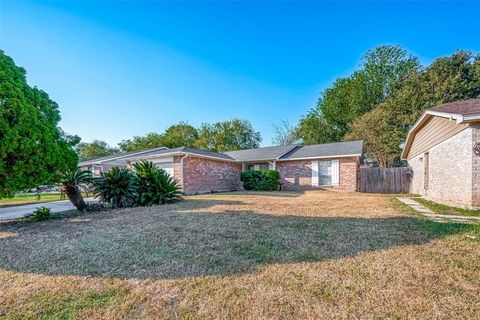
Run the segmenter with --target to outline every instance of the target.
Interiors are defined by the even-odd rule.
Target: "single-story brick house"
[[[79,164],[79,168],[83,170],[87,170],[92,172],[93,176],[99,176],[103,172],[111,170],[114,167],[125,168],[127,167],[127,163],[125,159],[129,157],[142,155],[142,154],[156,151],[165,150],[169,149],[165,147],[155,148],[146,150],[130,152],[120,153],[102,157],[87,159],[80,159]]]
[[[185,147],[163,150],[155,150],[132,156],[125,159],[129,168],[135,162],[143,160],[149,160],[172,175],[179,183],[184,193],[190,194],[240,190],[241,186],[240,176],[241,172],[250,169],[275,169],[279,171],[281,176],[282,190],[296,190],[318,188],[329,188],[347,191],[356,191],[358,183],[358,172],[363,150],[363,141],[358,141],[344,142],[303,146],[297,145],[275,146],[219,153]]]
[[[434,201],[446,204],[468,208],[480,208],[480,99],[471,99],[441,105],[427,110],[414,125],[408,134],[401,159],[408,160],[408,166],[412,169],[412,177],[410,189],[411,193],[422,195]]]

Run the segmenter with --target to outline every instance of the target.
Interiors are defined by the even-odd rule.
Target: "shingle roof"
[[[277,159],[294,149],[300,147],[297,145],[285,145],[281,146],[274,146],[251,149],[232,151],[224,152],[224,155],[227,155],[239,161],[262,161],[273,160]]]
[[[457,101],[445,104],[431,108],[430,111],[455,114],[458,115],[480,114],[480,98],[475,99],[471,99],[462,101]]]
[[[186,153],[195,154],[201,156],[211,157],[216,158],[227,160],[236,160],[225,154],[209,151],[192,148],[186,147],[180,147],[176,148],[163,150],[155,150],[138,155],[135,155],[131,157],[126,157],[129,159],[146,158],[150,158],[156,156],[173,154],[178,153]]]
[[[309,145],[303,146],[295,149],[281,157],[280,160],[289,160],[306,158],[325,157],[357,155],[361,155],[363,152],[363,141],[348,141],[349,142],[326,143],[328,144]]]
[[[308,158],[338,156],[361,155],[363,150],[363,141],[351,141],[349,142],[343,142],[305,146],[295,145],[274,146],[251,149],[232,151],[221,153],[186,147],[181,147],[172,149],[160,148],[146,150],[119,154],[110,156],[82,161],[81,164],[90,163],[103,163],[112,161],[120,158],[124,161],[131,160],[148,159],[157,156],[176,154],[189,154],[226,160],[243,162],[256,161],[289,160],[304,158]]]
[[[191,148],[186,147],[182,147],[183,150],[181,151],[185,152],[205,156],[220,158],[228,160],[237,160],[225,153],[220,153],[209,151]]]
[[[125,158],[131,156],[143,154],[151,152],[155,152],[161,150],[167,150],[167,148],[165,147],[156,147],[158,148],[147,149],[145,150],[126,152],[114,154],[107,156],[94,158],[80,159],[79,163],[81,164],[79,165],[84,165],[89,163],[93,163],[97,164],[112,160]]]

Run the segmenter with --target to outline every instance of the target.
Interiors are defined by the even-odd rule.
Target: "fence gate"
[[[406,167],[385,168],[377,167],[373,167],[369,168],[360,168],[360,192],[373,193],[408,193],[411,179],[411,169]]]

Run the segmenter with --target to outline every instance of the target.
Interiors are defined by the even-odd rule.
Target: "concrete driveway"
[[[59,212],[68,210],[75,209],[69,200],[63,200],[59,201],[33,204],[9,207],[5,208],[0,208],[0,220],[5,220],[21,218],[27,215],[32,213],[36,208],[41,207],[45,207],[49,208],[54,212]],[[92,198],[86,199],[84,200],[88,201],[96,201]]]

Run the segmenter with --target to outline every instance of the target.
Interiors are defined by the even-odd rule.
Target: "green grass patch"
[[[274,243],[270,241],[261,239],[249,242],[244,242],[240,244],[233,246],[233,251],[235,255],[241,259],[251,260],[259,264],[267,263],[273,260],[283,252],[287,250],[283,245]]]
[[[470,224],[450,222],[444,222],[440,223],[438,222],[425,219],[426,220],[419,221],[419,227],[425,231],[429,236],[435,238],[458,234],[469,234],[477,236],[480,235],[480,224]]]
[[[62,198],[60,193],[44,193],[39,196],[32,194],[18,194],[13,197],[9,198],[0,199],[0,208],[5,207],[9,207],[19,205],[23,205],[40,203],[44,203],[63,200],[68,200],[68,196],[67,198],[65,194],[63,198]],[[82,193],[83,197],[87,197],[88,194]],[[91,194],[88,195],[91,196]]]
[[[454,215],[465,216],[480,216],[480,210],[472,210],[454,207],[442,204],[437,203],[423,198],[416,198],[415,200],[430,209],[434,212],[438,214]]]
[[[89,292],[76,294],[56,293],[47,292],[38,294],[32,297],[28,306],[20,311],[12,313],[6,316],[5,320],[22,319],[32,319],[53,320],[72,319],[84,312],[91,309],[99,309],[115,303],[121,297],[126,293],[120,290],[110,290],[103,292]]]
[[[52,194],[44,194],[39,197],[31,194],[17,195],[11,198],[0,199],[0,207],[7,207],[17,205],[22,205],[38,203],[43,203],[62,200],[67,200],[67,198],[61,199],[60,193],[56,193]]]

